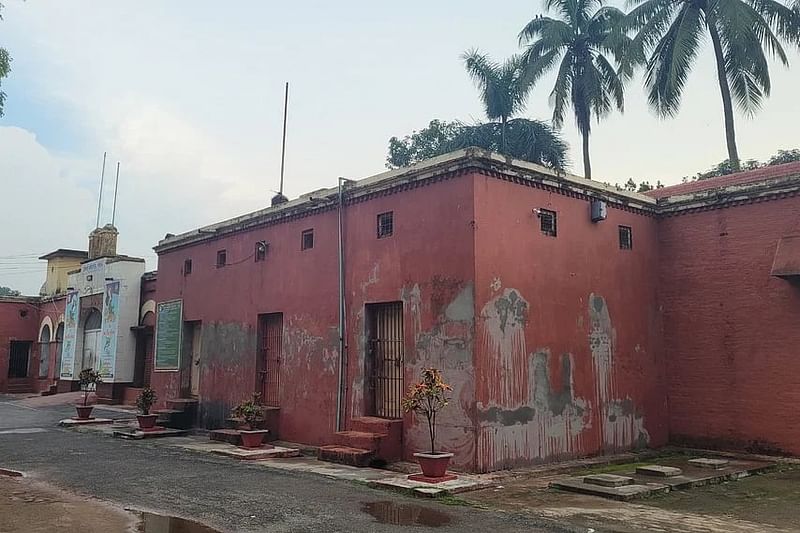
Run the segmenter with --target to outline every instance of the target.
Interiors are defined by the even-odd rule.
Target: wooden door
[[[190,394],[193,396],[199,396],[201,360],[201,325],[199,322],[192,325],[191,356],[191,380]]]

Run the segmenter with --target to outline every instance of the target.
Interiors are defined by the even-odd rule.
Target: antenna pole
[[[98,206],[96,224],[96,228],[99,228],[100,217],[102,197],[104,176],[106,160],[107,153],[104,151],[103,160],[101,174],[101,179],[99,195],[98,202]]]
[[[118,160],[116,170],[116,176],[114,193],[114,197],[112,213],[112,219],[111,224],[114,225],[115,219],[116,206],[117,198],[117,192],[119,180],[120,163]]]
[[[286,134],[287,123],[288,103],[289,84],[290,83],[286,82],[285,87],[285,98],[284,113],[283,126],[282,149],[281,160],[280,179],[280,183],[279,194],[283,195],[284,174],[285,156]]]

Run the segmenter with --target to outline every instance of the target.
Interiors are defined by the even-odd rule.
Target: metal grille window
[[[226,250],[221,250],[217,252],[216,261],[216,268],[220,268],[225,266],[227,261],[227,255]]]
[[[255,246],[255,250],[254,254],[255,258],[255,262],[265,261],[267,253],[268,245],[265,241],[258,241]]]
[[[190,259],[185,259],[184,264],[183,271],[183,275],[186,276],[192,273],[192,260]]]
[[[619,225],[619,245],[620,249],[627,250],[631,250],[633,246],[632,239],[632,228],[627,226]]]
[[[382,213],[377,216],[377,236],[379,239],[393,235],[393,212],[385,212],[387,213]]]
[[[539,210],[540,226],[541,232],[545,235],[556,237],[557,235],[557,216],[556,212],[544,209]]]
[[[377,417],[394,419],[403,417],[401,402],[404,391],[404,345],[403,306],[402,302],[390,302],[392,303],[368,304],[366,308],[368,348],[367,373],[369,377],[370,394],[369,402],[370,414]]]
[[[314,244],[314,234],[313,229],[309,229],[303,231],[301,235],[301,250],[305,250],[313,248]]]

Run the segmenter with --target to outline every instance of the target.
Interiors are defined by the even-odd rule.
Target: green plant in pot
[[[84,368],[79,374],[79,383],[81,391],[84,392],[82,405],[76,405],[79,420],[86,420],[90,419],[93,406],[88,404],[89,396],[92,391],[96,391],[97,384],[102,383],[102,380],[99,373],[92,368]]]
[[[253,393],[251,398],[242,402],[235,407],[232,412],[232,416],[240,420],[239,431],[242,441],[243,446],[247,448],[256,448],[261,446],[264,436],[268,431],[258,429],[259,424],[263,421],[264,407],[261,402],[259,393]]]
[[[144,431],[151,430],[155,427],[155,424],[159,414],[151,414],[150,410],[156,402],[158,398],[156,392],[150,388],[143,388],[140,392],[136,399],[136,405],[140,412],[137,416],[140,429]]]
[[[435,368],[424,368],[421,373],[421,380],[410,387],[406,395],[402,400],[402,406],[405,411],[424,415],[427,421],[430,440],[430,452],[413,453],[420,465],[423,475],[428,478],[441,478],[446,475],[447,467],[454,454],[437,450],[435,445],[436,435],[436,421],[437,413],[447,406],[450,400],[447,394],[453,390],[450,385],[444,382],[441,372]]]

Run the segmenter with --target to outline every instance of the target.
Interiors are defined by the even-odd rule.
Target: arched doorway
[[[45,324],[42,328],[39,339],[39,378],[46,378],[49,372],[51,332],[49,324]]]
[[[63,342],[64,332],[64,323],[62,322],[58,324],[55,335],[55,357],[54,378],[59,380],[61,371],[61,359]]]
[[[97,370],[98,356],[100,348],[100,343],[102,320],[102,314],[98,309],[92,308],[84,323],[83,346],[81,369],[92,368]]]

